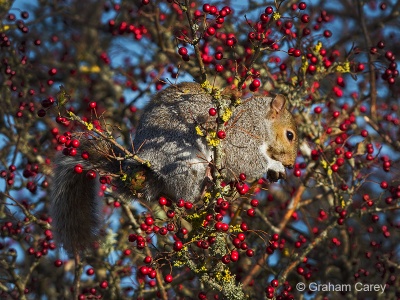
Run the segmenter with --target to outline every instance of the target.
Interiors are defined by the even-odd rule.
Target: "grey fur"
[[[212,96],[207,93],[197,83],[185,83],[175,86],[171,86],[157,94],[146,107],[140,121],[134,140],[135,149],[139,157],[150,162],[150,170],[133,160],[123,162],[121,167],[119,163],[109,161],[92,151],[91,163],[106,171],[115,173],[121,168],[130,175],[140,170],[145,170],[146,180],[142,193],[147,200],[156,201],[161,194],[175,200],[181,198],[191,201],[198,200],[206,179],[206,170],[213,158],[212,148],[207,145],[205,138],[196,133],[195,126],[201,124],[215,127],[215,118],[208,119],[208,110],[216,105]],[[241,105],[227,123],[227,136],[222,142],[224,152],[223,165],[228,179],[235,179],[238,174],[245,173],[249,179],[255,179],[267,174],[270,179],[275,180],[285,177],[285,166],[293,166],[297,153],[297,131],[292,115],[284,108],[277,112],[272,108],[273,97],[253,97]],[[72,169],[78,163],[90,168],[89,164],[78,157],[68,157],[60,156],[57,161],[53,185],[51,213],[53,217],[53,224],[57,239],[69,253],[86,249],[97,239],[101,222],[99,202],[96,198],[97,189],[95,181],[86,180],[85,175],[74,174]],[[120,181],[116,181],[117,192],[126,197],[132,197],[131,191]],[[295,140],[291,141],[286,140],[286,130],[291,130],[295,136]],[[93,146],[82,140],[83,148],[93,150]]]
[[[99,184],[97,178],[93,179],[86,178],[86,173],[76,174],[73,170],[77,162],[75,157],[58,156],[54,172],[53,187],[51,191],[51,199],[50,214],[53,220],[52,223],[56,241],[62,245],[69,254],[86,249],[92,246],[94,242],[98,240],[100,227],[102,222],[101,213],[101,202],[97,200],[97,196]],[[80,159],[79,163],[87,170],[92,167],[87,161]]]

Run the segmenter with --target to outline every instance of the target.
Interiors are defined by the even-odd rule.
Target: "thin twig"
[[[76,252],[74,256],[75,266],[75,270],[73,286],[73,299],[78,300],[79,298],[80,282],[80,278],[83,270],[83,266],[81,261],[80,260],[80,256],[78,252]]]
[[[207,76],[204,64],[201,55],[198,42],[199,40],[196,33],[197,32],[196,28],[197,24],[194,24],[191,13],[189,0],[185,0],[185,8],[184,8],[189,25],[191,33],[192,39],[192,44],[194,48],[196,57],[200,70],[201,83],[205,82],[207,78]]]
[[[372,55],[369,50],[368,53],[369,75],[370,92],[371,102],[370,106],[371,118],[376,121],[377,113],[377,90],[376,86],[375,67],[372,60]],[[358,9],[359,13],[359,21],[361,24],[362,29],[367,49],[370,49],[372,44],[371,41],[365,21],[366,18],[364,17],[363,10],[363,5],[360,0],[357,0]]]

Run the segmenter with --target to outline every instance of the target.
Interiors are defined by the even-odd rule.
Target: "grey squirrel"
[[[69,254],[78,253],[91,247],[99,238],[99,229],[102,223],[101,212],[101,201],[97,199],[98,187],[98,179],[88,179],[83,171],[80,175],[72,170],[79,163],[84,170],[95,169],[111,173],[137,174],[143,170],[145,180],[139,192],[147,201],[157,201],[161,195],[173,200],[183,199],[193,201],[198,200],[210,176],[206,176],[213,159],[213,148],[201,133],[216,124],[217,116],[211,117],[208,110],[216,105],[215,98],[199,84],[186,82],[176,85],[172,85],[154,96],[144,110],[134,137],[133,143],[140,158],[150,162],[149,168],[133,159],[113,160],[105,157],[104,153],[118,154],[118,149],[105,140],[81,139],[80,150],[89,153],[88,161],[79,155],[73,156],[57,155],[52,189],[50,213],[53,219],[53,227],[56,240]],[[292,114],[287,110],[285,96],[279,95],[274,98],[263,96],[254,96],[244,101],[235,111],[226,123],[226,137],[221,140],[223,152],[222,167],[226,180],[235,180],[240,173],[245,173],[248,179],[257,179],[266,174],[272,182],[285,177],[285,167],[293,168],[298,150],[297,128]],[[115,180],[117,191],[123,197],[133,198],[132,190],[120,180]]]

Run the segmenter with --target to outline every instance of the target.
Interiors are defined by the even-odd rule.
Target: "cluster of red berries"
[[[397,63],[395,62],[396,58],[392,51],[388,50],[384,52],[384,56],[387,61],[388,61],[388,65],[384,72],[382,73],[381,78],[386,81],[390,84],[394,84],[396,79],[399,75],[399,72],[397,68]],[[385,47],[385,45],[384,41],[379,41],[376,46],[372,47],[371,46],[370,53],[374,55],[379,54],[381,54],[378,52],[382,51]]]
[[[267,299],[272,299],[275,297],[275,299],[280,300],[294,300],[294,296],[290,293],[293,289],[291,285],[290,285],[288,281],[283,282],[283,289],[281,289],[279,294],[275,295],[274,292],[276,292],[276,288],[280,285],[279,284],[278,280],[274,279],[272,280],[271,280],[270,284],[265,290],[266,295]]]
[[[112,34],[115,35],[133,34],[135,39],[140,41],[143,37],[147,35],[148,31],[146,27],[142,25],[136,26],[133,24],[129,24],[128,22],[124,21],[118,24],[116,24],[115,20],[109,20],[108,25],[109,25],[109,29]]]
[[[47,111],[46,110],[53,106],[53,105],[55,102],[54,98],[50,96],[46,99],[42,100],[41,103],[42,109],[39,109],[37,113],[37,114],[39,117],[43,117],[46,116]]]
[[[77,150],[80,145],[80,141],[78,139],[74,139],[72,136],[71,132],[68,132],[68,131],[61,135],[58,135],[58,131],[56,134],[57,142],[60,146],[65,146],[62,151],[63,154],[67,156],[76,156],[78,152],[78,150]]]
[[[34,258],[39,258],[47,255],[49,250],[53,250],[57,248],[54,242],[50,242],[54,239],[53,238],[52,232],[48,229],[47,228],[44,232],[45,237],[44,239],[40,239],[36,247],[37,249],[33,248],[35,247],[30,247],[26,250],[28,255],[32,255],[36,257]]]
[[[282,238],[280,239],[278,234],[273,234],[270,239],[269,242],[269,244],[266,249],[266,253],[267,253],[270,255],[274,253],[276,249],[277,250],[283,250],[284,246],[285,246],[286,240]]]

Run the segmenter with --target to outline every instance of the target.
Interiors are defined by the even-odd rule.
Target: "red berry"
[[[82,158],[86,160],[89,159],[89,153],[87,151],[83,151],[81,155]]]
[[[310,20],[310,18],[308,14],[305,14],[301,16],[301,21],[304,23],[308,23]]]
[[[108,286],[108,282],[107,281],[103,281],[100,283],[100,287],[103,289],[106,289]]]
[[[322,112],[322,108],[320,106],[316,106],[314,109],[314,111],[316,114],[320,114]]]
[[[180,251],[183,247],[183,243],[180,241],[176,241],[174,244],[173,249],[176,251]]]
[[[222,65],[218,64],[215,66],[215,68],[216,72],[220,73],[221,72],[225,69],[224,68]]]
[[[54,266],[57,267],[61,267],[63,264],[63,262],[59,259],[58,259],[54,261]]]
[[[249,258],[250,257],[254,256],[254,250],[250,249],[248,249],[246,250],[246,254]]]
[[[296,177],[300,177],[301,175],[301,170],[299,169],[295,169],[293,172],[294,176]]]
[[[66,140],[67,142],[67,137],[63,135],[59,136],[57,141],[58,141],[59,144],[65,144]]]
[[[388,187],[388,183],[386,181],[382,181],[380,185],[381,188],[383,189],[387,189]]]
[[[171,283],[173,280],[173,276],[170,274],[169,274],[164,277],[164,281],[167,283]]]
[[[239,194],[242,195],[246,194],[249,190],[250,189],[248,185],[245,183],[239,183],[239,181],[236,185],[236,188]]]
[[[217,137],[220,139],[225,139],[226,137],[226,132],[222,130],[219,130],[217,133]]]
[[[158,233],[161,235],[166,235],[168,232],[167,228],[163,227],[161,227],[160,229],[159,227]]]
[[[216,60],[221,60],[223,57],[223,53],[219,51],[214,54],[216,55],[214,55]]]
[[[50,76],[54,76],[57,72],[57,69],[55,68],[51,68],[48,73]]]
[[[154,219],[151,217],[147,217],[145,220],[145,224],[149,226],[152,226],[154,223]]]
[[[229,230],[229,225],[225,223],[222,223],[221,226],[221,230],[226,232],[227,231]]]
[[[293,56],[296,57],[300,57],[301,55],[301,51],[299,49],[295,49],[293,52]]]
[[[368,131],[366,130],[362,130],[361,133],[362,138],[363,137],[367,137],[368,135]]]
[[[252,208],[251,208],[247,210],[247,215],[250,217],[254,217],[255,215],[255,210]]]
[[[92,170],[89,170],[86,174],[86,178],[91,179],[95,179],[96,177],[96,172]]]
[[[177,206],[180,208],[184,206],[185,201],[183,199],[179,199],[177,202]]]
[[[227,39],[225,43],[227,46],[232,47],[235,43],[235,39],[231,38]]]
[[[75,164],[74,171],[75,173],[80,174],[84,171],[83,170],[82,165],[78,164],[76,166]]]
[[[351,159],[352,157],[352,152],[348,151],[346,151],[344,155],[346,157],[344,158]]]
[[[308,72],[310,73],[314,73],[316,70],[316,66],[314,65],[309,65],[307,69]]]
[[[307,6],[305,2],[300,2],[298,6],[298,7],[300,10],[304,10],[308,7]]]
[[[159,199],[159,203],[162,207],[163,206],[167,205],[167,201],[168,202],[166,198],[164,197],[160,197]]]
[[[328,38],[332,36],[332,32],[329,30],[325,30],[324,33],[323,33],[326,38]]]
[[[207,32],[210,36],[214,35],[216,31],[214,27],[209,27],[208,29],[207,27]]]
[[[259,88],[261,85],[261,81],[258,79],[254,79],[252,83],[250,84],[253,85],[254,88]]]
[[[235,262],[239,260],[239,252],[235,250],[233,250],[230,255],[230,260],[233,262]]]
[[[181,47],[178,49],[178,53],[182,56],[186,56],[188,53],[188,52],[187,48],[183,47]]]
[[[334,164],[331,166],[331,170],[334,172],[337,172],[339,168],[340,167],[336,164]]]
[[[278,287],[279,282],[277,281],[279,280],[273,279],[271,282],[271,286],[274,287]]]
[[[204,292],[199,292],[198,297],[198,298],[202,300],[207,299],[207,294]]]
[[[168,210],[167,213],[167,217],[169,218],[173,218],[175,216],[175,212],[172,210]]]
[[[221,260],[222,262],[222,263],[226,264],[230,263],[230,256],[228,255],[224,255]]]
[[[86,272],[87,275],[90,276],[94,274],[94,269],[93,268],[89,268]]]
[[[76,139],[73,139],[71,142],[71,146],[75,148],[78,148],[80,145],[80,141]]]
[[[268,15],[269,15],[273,13],[273,8],[270,6],[269,6],[265,9],[265,13]]]
[[[209,115],[211,116],[215,116],[217,114],[217,110],[214,108],[210,108],[209,111]]]
[[[392,60],[393,56],[393,52],[391,51],[386,51],[385,56],[388,60]]]
[[[218,10],[216,6],[210,6],[210,14],[215,15],[218,13]]]
[[[203,5],[203,11],[207,13],[211,12],[210,11],[210,7],[211,8],[210,4],[207,4],[207,3]]]

